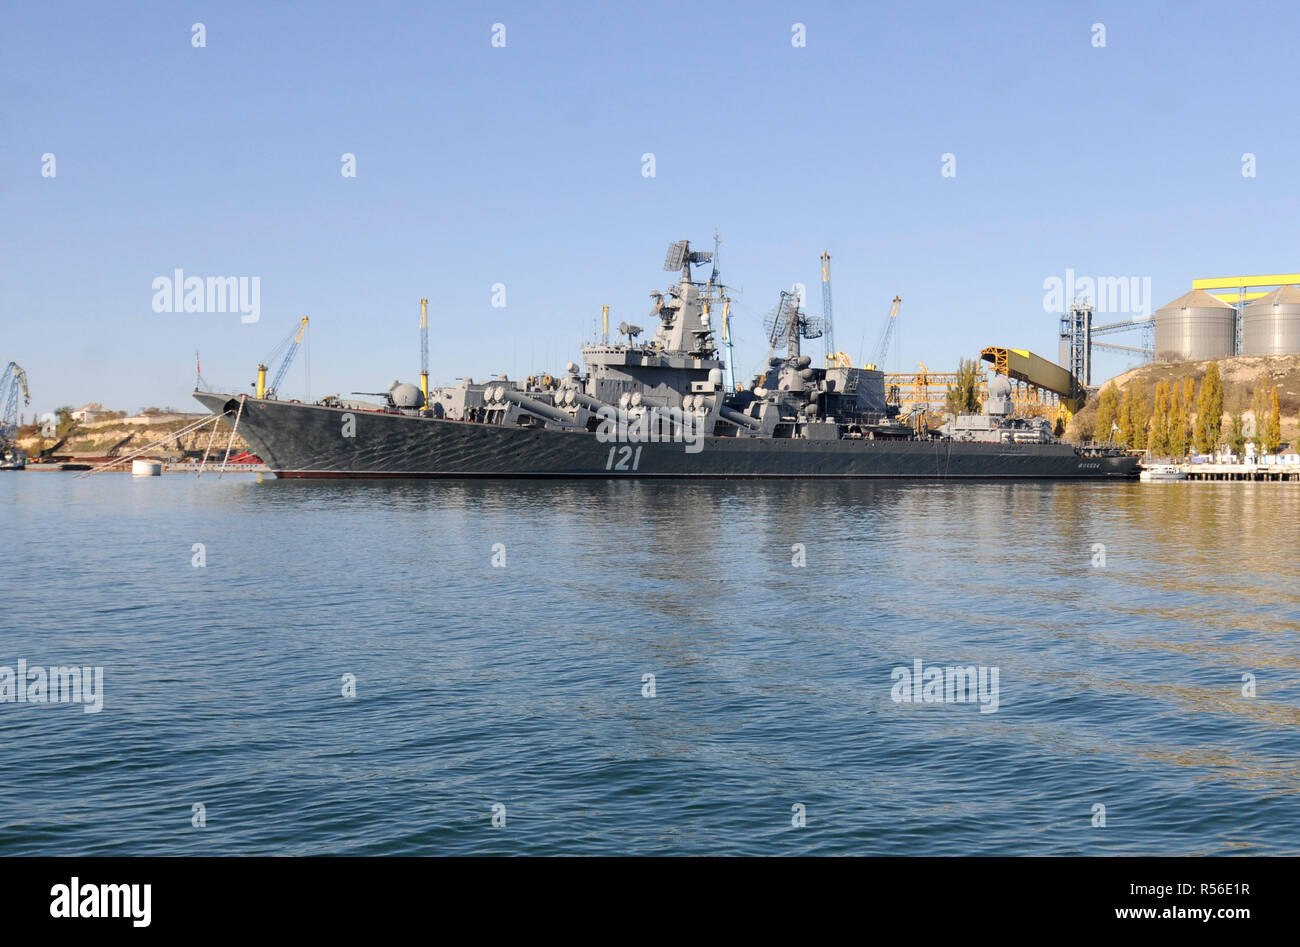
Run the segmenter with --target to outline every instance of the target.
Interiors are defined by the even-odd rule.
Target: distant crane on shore
[[[0,405],[3,409],[0,415],[0,465],[14,464],[20,466],[19,461],[24,459],[17,447],[17,435],[19,424],[19,409],[18,398],[21,393],[23,406],[29,405],[30,401],[26,372],[15,362],[10,361],[0,379]]]
[[[875,352],[872,362],[866,366],[883,371],[886,359],[894,333],[902,297],[896,296],[892,301],[891,310]]]
[[[428,329],[427,308],[428,302],[427,298],[421,298],[420,332],[421,357],[420,384],[425,409],[429,409],[428,360]]]

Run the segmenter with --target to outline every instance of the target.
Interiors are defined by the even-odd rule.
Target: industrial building
[[[1241,313],[1241,343],[1240,354],[1269,356],[1300,353],[1300,286],[1286,285],[1246,304]]]
[[[1194,289],[1156,310],[1155,317],[1155,359],[1161,361],[1197,361],[1221,358],[1234,354],[1235,347],[1237,310],[1231,305],[1200,289]]]
[[[1254,276],[1194,279],[1192,290],[1165,304],[1149,319],[1133,319],[1099,325],[1093,323],[1093,307],[1086,301],[1077,299],[1060,319],[1060,364],[1088,387],[1092,387],[1092,354],[1094,347],[1133,353],[1148,361],[1202,361],[1240,355],[1277,355],[1300,354],[1300,274],[1275,274]],[[1096,341],[1094,337],[1141,328],[1144,340],[1140,348]]]

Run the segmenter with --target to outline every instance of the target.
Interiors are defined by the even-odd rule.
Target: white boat
[[[1166,464],[1164,465],[1155,465],[1142,468],[1139,475],[1140,481],[1178,481],[1187,480],[1188,473],[1179,465]]]

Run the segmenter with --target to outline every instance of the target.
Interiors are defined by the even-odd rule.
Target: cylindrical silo
[[[1202,290],[1193,290],[1161,307],[1155,314],[1155,358],[1165,361],[1197,361],[1221,358],[1234,355],[1236,310],[1229,304]]]
[[[1300,287],[1285,286],[1245,305],[1242,316],[1243,330],[1242,354],[1268,356],[1300,353]]]

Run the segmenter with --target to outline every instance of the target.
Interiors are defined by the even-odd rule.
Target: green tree
[[[1200,453],[1207,454],[1213,451],[1218,445],[1221,439],[1224,390],[1221,373],[1216,362],[1211,362],[1202,381],[1196,403],[1196,415],[1195,446]]]
[[[1122,393],[1117,415],[1117,422],[1120,429],[1119,440],[1125,447],[1133,448],[1135,440],[1135,433],[1133,429],[1133,400],[1131,388],[1125,388]]]
[[[1246,426],[1247,438],[1255,443],[1258,448],[1263,437],[1269,414],[1269,386],[1264,375],[1256,380],[1252,394],[1251,409],[1252,419]]]
[[[57,421],[56,426],[56,437],[62,437],[68,433],[77,426],[77,422],[71,416],[74,408],[65,404],[55,409],[55,413]]]
[[[1154,455],[1164,456],[1170,453],[1172,448],[1171,441],[1170,391],[1167,382],[1158,379],[1155,389],[1154,403],[1150,420],[1150,433],[1149,448]]]
[[[1128,401],[1126,440],[1128,446],[1137,450],[1146,450],[1148,445],[1151,408],[1145,392],[1140,383],[1134,383]]]
[[[1140,449],[1147,449],[1149,440],[1149,416],[1151,412],[1150,401],[1144,388],[1139,387],[1136,395],[1135,406],[1137,412],[1138,422],[1136,431],[1137,439],[1136,447]]]
[[[1254,442],[1256,450],[1263,454],[1269,452],[1264,450],[1264,442],[1269,426],[1269,417],[1273,403],[1269,396],[1273,389],[1269,382],[1269,375],[1261,375],[1255,382],[1251,395],[1251,417],[1245,421],[1245,440]]]
[[[1240,459],[1244,454],[1246,441],[1245,422],[1242,412],[1236,412],[1231,417],[1228,438],[1228,445],[1231,451]]]
[[[1183,398],[1177,398],[1175,403],[1170,421],[1168,438],[1169,454],[1175,459],[1182,460],[1187,454],[1189,445],[1187,417]]]
[[[1117,424],[1120,405],[1120,392],[1112,381],[1106,385],[1100,393],[1096,418],[1095,439],[1100,442],[1111,442],[1114,433],[1112,428]]]
[[[978,413],[980,406],[977,392],[979,379],[979,361],[961,358],[959,364],[956,384],[949,387],[946,394],[946,409],[954,415],[966,415]]]
[[[1266,414],[1266,419],[1262,434],[1262,453],[1273,454],[1277,453],[1281,445],[1281,415],[1278,388],[1274,385],[1271,390],[1270,404]]]
[[[1181,388],[1181,395],[1177,403],[1173,427],[1177,429],[1171,432],[1171,439],[1175,445],[1174,455],[1179,458],[1185,458],[1192,452],[1194,439],[1193,420],[1195,409],[1195,381],[1191,376],[1184,376]]]

